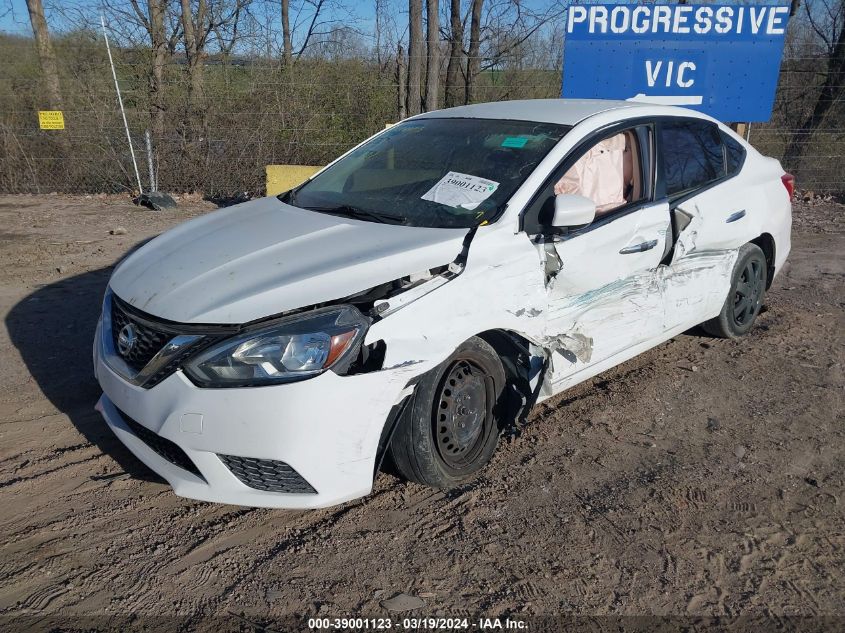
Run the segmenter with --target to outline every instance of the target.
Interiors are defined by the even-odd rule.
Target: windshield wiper
[[[349,205],[337,205],[339,206],[328,207],[310,206],[306,208],[313,211],[357,219],[367,220],[380,223],[393,224],[406,224],[407,218],[399,216],[360,209]]]

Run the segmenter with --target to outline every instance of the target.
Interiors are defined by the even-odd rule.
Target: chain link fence
[[[820,126],[814,130],[801,127],[824,97],[820,97],[825,60],[815,57],[803,57],[785,60],[782,65],[774,107],[770,121],[765,124],[752,124],[749,134],[749,141],[762,153],[779,159],[786,170],[794,174],[799,188],[806,193],[831,194],[840,197],[845,193],[845,103],[840,99],[823,104],[830,107]]]
[[[176,62],[166,65],[160,95],[151,89],[148,52],[120,50],[117,69],[142,182],[147,189],[152,175],[160,190],[176,193],[197,192],[212,198],[263,194],[266,164],[323,164],[397,118],[397,89],[395,64],[355,60],[302,60],[289,69],[276,63],[236,59],[209,59],[205,67],[202,100],[191,94],[184,66]],[[31,40],[4,35],[0,42],[0,191],[7,193],[69,193],[132,192],[138,188],[108,64],[101,44],[91,37],[62,43],[62,84],[66,130],[58,132],[38,129],[40,75]],[[845,116],[841,102],[833,104],[819,130],[799,129],[818,99],[821,59],[803,58],[784,62],[771,122],[751,125],[750,141],[763,153],[783,160],[785,169],[795,174],[801,190],[838,195],[845,193]],[[479,81],[478,100],[557,97],[560,93],[559,71],[514,69],[483,73]],[[143,134],[152,129],[153,174],[149,173]],[[164,109],[157,128],[155,106]]]

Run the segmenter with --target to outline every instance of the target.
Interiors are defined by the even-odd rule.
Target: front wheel
[[[721,312],[718,316],[702,324],[702,328],[710,335],[725,338],[735,338],[746,334],[753,326],[755,320],[760,311],[767,282],[767,263],[764,253],[756,244],[744,244],[740,249],[731,279],[731,288]]]
[[[490,460],[498,441],[500,400],[505,384],[505,372],[498,355],[489,343],[478,337],[473,337],[464,343],[443,363],[420,379],[410,403],[399,420],[389,448],[391,458],[398,471],[406,478],[421,484],[441,488],[455,487],[470,477]]]

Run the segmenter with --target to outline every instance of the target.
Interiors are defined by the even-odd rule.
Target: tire
[[[461,344],[449,358],[419,381],[411,400],[399,420],[389,447],[389,453],[394,465],[401,475],[407,479],[427,486],[448,489],[465,482],[488,462],[495,450],[500,432],[500,403],[506,380],[504,368],[498,355],[490,344],[477,336]]]
[[[731,277],[731,287],[720,314],[716,317],[702,324],[704,331],[713,336],[724,338],[737,338],[749,332],[752,328],[761,308],[767,282],[768,265],[764,253],[757,245],[749,243],[741,246]]]

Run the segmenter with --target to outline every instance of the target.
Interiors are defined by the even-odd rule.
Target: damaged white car
[[[437,487],[456,486],[491,459],[501,430],[531,406],[701,323],[712,336],[737,337],[751,330],[765,291],[789,255],[793,180],[774,159],[764,157],[726,127],[704,115],[684,109],[624,102],[540,100],[481,104],[422,114],[376,134],[288,193],[227,208],[187,222],[144,245],[118,265],[110,281],[94,346],[95,369],[104,394],[97,405],[109,426],[136,455],[185,497],[243,505],[294,508],[325,507],[367,494],[385,456],[407,479]]]

